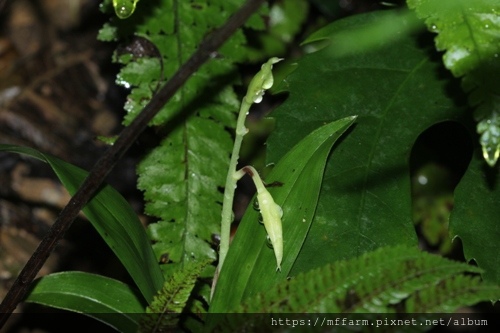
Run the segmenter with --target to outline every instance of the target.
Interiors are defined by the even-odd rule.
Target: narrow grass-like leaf
[[[282,207],[283,243],[284,241],[282,268],[281,272],[276,270],[276,263],[273,251],[267,245],[265,228],[258,222],[258,213],[251,206],[246,212],[230,247],[227,258],[221,271],[209,312],[225,312],[232,311],[245,299],[269,288],[279,282],[286,279],[298,255],[308,231],[315,212],[325,164],[333,145],[354,121],[356,117],[349,117],[325,125],[313,132],[293,148],[274,168],[266,179],[267,183],[280,182],[282,186],[269,189],[273,196],[276,203]]]
[[[140,314],[145,312],[145,308],[142,302],[140,293],[123,283],[116,280],[93,274],[82,272],[63,272],[45,276],[35,281],[33,288],[25,301],[36,303],[83,314],[103,322],[121,332],[126,333],[133,333],[137,331]]]
[[[146,300],[150,302],[158,290],[162,287],[164,279],[146,233],[136,214],[124,198],[110,186],[106,185],[92,198],[83,210],[87,218],[126,268]],[[7,145],[0,145],[0,150],[28,155],[48,163],[69,192],[74,194],[87,175],[86,171],[57,158],[30,148]]]

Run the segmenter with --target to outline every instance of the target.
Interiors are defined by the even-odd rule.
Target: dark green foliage
[[[426,289],[421,290],[406,301],[406,311],[410,313],[420,313],[424,312],[431,313],[450,313],[457,310],[459,306],[473,305],[483,301],[488,301],[499,298],[500,288],[496,285],[485,283],[477,276],[457,275],[449,279],[439,282],[439,284],[433,285]]]
[[[210,3],[163,0],[155,0],[148,3],[139,3],[136,13],[128,20],[120,20],[114,19],[102,29],[99,36],[101,40],[119,40],[126,44],[134,36],[139,36],[148,40],[157,47],[161,55],[160,61],[145,61],[142,57],[138,59],[127,54],[116,55],[116,60],[125,66],[118,75],[117,83],[132,89],[125,108],[129,113],[125,120],[126,125],[137,114],[151,97],[156,83],[162,78],[167,81],[191,55],[208,32],[222,25],[225,21],[244,1],[239,0],[223,1],[219,3]],[[231,114],[237,110],[239,103],[229,85],[237,80],[235,63],[247,60],[246,49],[246,39],[240,30],[214,55],[214,59],[202,67],[163,109],[153,121],[153,125],[163,125],[178,113],[196,109],[198,114],[204,114],[206,118],[211,117],[229,126],[233,120]],[[257,29],[263,28],[263,21],[256,15],[246,26]],[[164,72],[160,73],[160,62]]]
[[[184,309],[198,278],[205,267],[211,262],[208,260],[200,262],[191,262],[186,264],[182,270],[176,270],[170,279],[166,281],[163,287],[154,298],[150,305],[146,308],[146,314],[141,321],[139,332],[160,332],[176,326],[178,322],[180,314]]]
[[[126,200],[113,188],[108,185],[102,188],[86,206],[83,211],[94,227],[123,264],[142,293],[145,300],[149,302],[163,283],[164,279],[155,259],[147,236],[137,216]],[[30,148],[10,145],[0,145],[0,151],[14,152],[30,156],[41,160],[49,164],[65,187],[73,195],[89,173],[80,168],[57,158]]]
[[[297,142],[312,130],[327,122],[351,115],[358,115],[356,124],[338,145],[327,162],[318,205],[312,225],[292,271],[292,275],[338,260],[353,257],[382,246],[401,244],[414,245],[416,241],[411,212],[411,196],[408,160],[413,143],[426,128],[441,120],[451,117],[456,112],[455,101],[444,93],[449,82],[438,76],[440,65],[430,59],[428,49],[420,47],[412,36],[402,28],[396,31],[398,40],[378,39],[367,48],[358,45],[357,52],[340,57],[334,56],[337,49],[336,36],[350,31],[370,31],[369,27],[380,24],[382,19],[394,19],[383,12],[376,12],[351,17],[333,23],[311,36],[305,43],[309,45],[315,42],[329,43],[329,47],[306,55],[297,61],[297,69],[287,77],[285,89],[290,92],[287,100],[271,114],[276,120],[276,127],[268,139],[268,163],[276,162]]]
[[[264,291],[287,278],[300,255],[301,246],[305,239],[312,222],[318,200],[319,190],[323,181],[324,167],[333,146],[349,128],[355,124],[356,117],[348,117],[325,125],[312,132],[289,151],[287,155],[278,162],[266,179],[269,184],[275,181],[282,182],[282,186],[269,189],[276,203],[282,207],[283,211],[282,223],[283,229],[283,259],[281,271],[276,271],[273,250],[267,246],[266,234],[264,226],[257,222],[259,213],[250,207],[247,211],[240,224],[232,243],[218,281],[217,286],[210,308],[210,312],[228,312],[251,295]]]
[[[309,5],[308,0],[281,0],[272,2],[269,9],[268,28],[266,31],[251,36],[249,40],[252,44],[258,46],[258,49],[254,50],[249,56],[251,60],[262,61],[263,56],[266,58],[288,56],[287,52],[290,47],[294,47],[293,42],[297,34],[301,33],[301,30],[308,17],[309,11]]]
[[[373,312],[452,311],[458,307],[499,297],[498,287],[481,283],[477,277],[466,276],[465,272],[481,273],[487,280],[498,282],[498,249],[495,176],[484,176],[476,157],[458,188],[451,226],[453,233],[462,237],[467,258],[474,258],[482,269],[449,261],[405,247],[385,247],[399,244],[416,245],[416,235],[413,228],[408,157],[419,135],[438,122],[453,120],[463,122],[466,107],[460,98],[461,90],[437,57],[429,34],[413,34],[419,23],[411,12],[387,11],[360,15],[338,21],[313,34],[305,43],[307,50],[316,50],[299,58],[295,71],[282,82],[281,89],[290,92],[287,100],[271,115],[276,121],[276,127],[267,143],[268,161],[276,164],[302,139],[323,125],[345,117],[358,115],[356,123],[336,145],[329,157],[327,152],[314,165],[314,182],[321,181],[314,192],[280,199],[285,213],[283,223],[284,245],[284,275],[278,275],[269,264],[273,252],[264,247],[263,229],[242,224],[228,255],[231,265],[223,268],[210,312]],[[239,104],[231,87],[237,81],[235,61],[245,61],[256,54],[248,51],[243,34],[238,34],[198,72],[153,121],[163,138],[159,147],[149,152],[139,166],[139,185],[149,203],[146,212],[162,220],[149,228],[157,256],[182,265],[169,265],[168,276],[188,262],[217,256],[210,244],[212,234],[218,233],[221,195],[232,137],[226,129],[234,126],[234,114]],[[206,32],[222,23],[238,1],[218,5],[158,0],[147,8],[140,5],[128,24],[114,22],[103,29],[101,36],[109,40],[136,35],[150,40],[158,49],[160,56],[117,55],[116,59],[125,65],[117,81],[132,88],[127,105],[126,123],[140,111],[162,80],[167,80],[192,52]],[[453,56],[445,56],[445,65],[457,76],[464,76],[465,87],[473,106],[480,105],[479,110],[494,110],[495,82],[486,70],[476,71],[476,62],[452,63]],[[443,33],[457,29],[457,35],[438,44],[439,49],[451,49],[463,41],[463,21],[443,22]],[[484,0],[459,17],[468,19],[483,11]],[[298,170],[290,165],[279,177],[265,180],[281,182]],[[282,188],[272,189],[273,195],[286,191],[295,183],[286,180]],[[310,179],[306,172],[296,182],[305,185]],[[481,62],[494,73],[497,62]],[[494,131],[496,117],[491,115],[489,132]],[[485,43],[495,44],[496,37],[486,35]],[[430,14],[420,10],[416,11],[420,18]],[[490,54],[489,46],[476,52]],[[308,200],[315,203],[309,207],[300,205]],[[301,219],[302,210],[307,211],[307,218]],[[480,15],[483,23],[492,18]],[[449,64],[462,66],[460,72]],[[239,324],[228,324],[228,328],[237,328]],[[306,227],[294,224],[307,222]],[[381,247],[378,251],[358,257]]]
[[[454,207],[450,217],[450,237],[460,237],[463,245],[465,258],[474,261],[477,265],[485,270],[483,278],[488,281],[495,283],[500,283],[500,261],[499,250],[500,228],[499,224],[500,208],[500,186],[497,169],[490,170],[486,169],[478,150],[471,162],[467,171],[455,191]]]
[[[455,307],[468,304],[468,299],[459,297],[463,289],[478,289],[477,284],[469,285],[470,279],[457,279],[456,274],[468,272],[481,272],[479,268],[462,263],[450,261],[439,256],[431,255],[414,248],[400,246],[391,248],[382,248],[347,261],[341,261],[298,275],[285,284],[281,284],[275,289],[250,299],[238,308],[236,312],[254,312],[300,313],[304,312],[331,313],[351,312],[368,313],[389,313],[396,310],[396,305],[415,296],[409,313],[419,305],[419,310],[428,311],[423,300],[432,304],[431,311],[438,309],[442,302],[447,302],[452,292],[456,292]],[[488,300],[493,294],[482,294],[478,300]],[[434,293],[419,293],[431,287]],[[451,309],[448,302],[442,309]],[[496,287],[493,290],[500,294],[500,288]],[[426,299],[422,295],[431,298]],[[405,307],[397,309],[401,311]]]
[[[220,190],[224,185],[232,144],[231,134],[225,128],[233,128],[239,103],[231,85],[238,81],[235,63],[246,61],[248,48],[242,31],[238,31],[219,51],[210,62],[203,66],[164,107],[151,123],[160,127],[160,131],[165,137],[158,146],[149,152],[138,166],[139,182],[138,187],[142,190],[147,201],[146,213],[158,217],[160,221],[150,226],[149,231],[157,257],[168,256],[171,264],[206,258],[215,259],[216,255],[210,244],[212,235],[219,233],[220,214],[222,198]],[[161,80],[168,80],[196,49],[207,33],[223,24],[228,17],[242,4],[241,0],[223,1],[210,3],[163,0],[139,3],[136,11],[130,19],[122,21],[113,20],[103,28],[100,34],[101,39],[126,41],[134,35],[147,39],[156,46],[160,56],[138,57],[127,53],[116,56],[116,60],[125,65],[118,76],[117,83],[132,88],[125,107],[128,112],[124,124],[128,124],[149,100]],[[246,28],[263,28],[262,18],[256,15],[247,22]],[[167,265],[170,272],[174,270],[173,265]]]
[[[152,332],[179,328],[181,314],[187,314],[180,325],[201,332],[201,322],[190,314],[207,315],[207,331],[215,326],[217,331],[268,331],[270,313],[334,313],[375,317],[381,313],[400,318],[411,313],[444,313],[500,297],[500,257],[498,217],[500,197],[497,169],[483,170],[484,163],[477,152],[452,196],[451,187],[443,207],[454,205],[448,231],[446,217],[439,223],[440,231],[429,233],[437,243],[449,233],[462,239],[466,260],[474,260],[479,267],[449,260],[416,250],[417,237],[413,228],[408,157],[416,140],[434,124],[451,120],[467,126],[464,101],[458,97],[465,91],[475,112],[484,158],[493,166],[500,152],[499,69],[500,4],[493,0],[407,0],[413,11],[388,11],[358,15],[332,23],[306,40],[303,54],[280,85],[290,96],[272,115],[277,125],[267,143],[268,161],[276,164],[265,180],[280,186],[269,188],[276,202],[283,208],[283,270],[276,272],[273,251],[266,246],[264,227],[258,224],[258,212],[248,209],[231,246],[211,301],[207,283],[198,284],[200,277],[212,278],[216,248],[211,237],[219,232],[220,210],[238,102],[233,85],[239,82],[237,63],[249,64],[264,56],[283,55],[307,18],[309,6],[306,0],[272,1],[269,16],[256,15],[199,70],[151,122],[159,138],[158,146],[146,151],[138,167],[139,185],[147,201],[146,213],[159,219],[149,227],[149,239],[129,206],[107,186],[85,207],[88,217],[131,274],[141,293],[123,283],[85,273],[61,273],[44,277],[26,300],[87,314],[101,320],[100,312],[115,312],[118,316],[107,323],[125,332],[134,331],[141,316],[140,332]],[[117,78],[118,84],[131,89],[125,108],[128,112],[123,124],[128,125],[155,93],[195,51],[206,34],[222,24],[243,0],[209,1],[152,0],[139,2],[136,12],[127,20],[112,19],[101,31],[100,40],[121,41],[114,57],[123,67]],[[27,153],[49,162],[72,193],[76,189],[86,173],[55,159],[21,147],[3,146],[5,150]],[[438,33],[434,47],[429,33],[415,34],[416,28],[424,26],[416,18],[424,19],[430,31]],[[223,313],[260,313],[249,322]],[[164,280],[158,262],[162,263],[168,280],[154,297]],[[446,70],[462,80],[462,90]],[[445,52],[442,66],[435,49]],[[266,21],[269,27],[266,33],[257,32]],[[110,1],[105,0],[103,8],[110,8]],[[144,299],[150,303],[145,311]]]
[[[478,277],[468,274],[481,272],[479,268],[426,253],[414,248],[403,246],[381,248],[353,259],[340,261],[300,274],[288,281],[281,283],[267,291],[248,299],[234,310],[235,312],[254,313],[353,313],[365,314],[370,313],[388,314],[397,312],[400,317],[405,313],[450,313],[460,307],[500,297],[500,288],[480,281]],[[245,327],[251,326],[254,331],[258,330],[259,320],[248,322],[238,321],[239,316],[227,316],[226,320],[218,327],[223,331],[243,331]],[[259,323],[264,327],[269,327],[269,319]]]
[[[144,313],[144,304],[138,296],[138,291],[122,282],[99,275],[75,271],[68,271],[47,275],[35,281],[29,295],[24,301],[41,304],[78,313],[82,313],[97,320],[101,321],[123,333],[136,333],[139,325],[139,314]]]
[[[469,98],[469,105],[475,108],[474,116],[477,123],[477,132],[481,135],[480,139],[483,157],[491,167],[496,163],[500,149],[500,73],[500,22],[498,18],[500,11],[500,2],[492,0],[464,1],[460,0],[444,1],[432,1],[408,0],[408,4],[425,22],[430,31],[437,33],[435,38],[436,48],[445,52],[443,58],[444,65],[457,77],[462,78],[462,86]],[[500,234],[498,227],[499,201],[500,195],[497,176],[498,168],[489,171],[484,169],[482,161],[478,160],[481,154],[477,151],[464,177],[455,191],[455,207],[451,214],[450,227],[450,237],[461,237],[467,261],[474,259],[479,266],[485,268],[484,279],[498,283],[500,280],[500,263],[498,253],[498,241]]]
[[[478,123],[477,127],[483,151],[483,156],[490,166],[494,166],[499,157],[500,151],[500,86],[500,22],[497,18],[500,14],[500,3],[495,0],[477,0],[473,1],[459,0],[436,1],[420,0],[407,0],[408,4],[425,22],[430,31],[437,33],[436,42],[436,48],[441,51],[446,51],[443,57],[444,65],[457,77],[462,77],[463,88],[469,96],[469,104],[476,109],[474,116]]]

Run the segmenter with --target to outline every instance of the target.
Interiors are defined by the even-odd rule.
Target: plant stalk
[[[221,233],[219,255],[219,263],[218,268],[221,268],[229,249],[231,224],[233,220],[233,203],[235,190],[237,186],[236,183],[239,178],[236,175],[236,169],[239,158],[239,154],[243,138],[248,130],[245,126],[245,120],[251,106],[251,103],[247,103],[244,98],[238,116],[236,130],[236,134],[225,185],[221,222]]]
[[[219,257],[219,264],[216,272],[220,272],[229,248],[230,238],[230,229],[233,218],[232,210],[233,206],[234,194],[236,187],[236,183],[241,177],[236,170],[243,137],[248,131],[245,125],[246,117],[252,104],[261,102],[265,91],[273,86],[272,66],[283,59],[273,57],[263,64],[260,71],[253,77],[250,83],[245,96],[242,101],[237,121],[235,140],[226,180],[221,220],[221,231]],[[216,283],[217,273],[212,288],[212,294]]]

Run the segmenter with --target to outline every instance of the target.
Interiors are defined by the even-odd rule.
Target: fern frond
[[[436,40],[436,46],[439,51],[446,51],[443,57],[444,65],[457,77],[463,77],[463,88],[469,95],[469,104],[475,108],[475,118],[478,122],[477,129],[479,134],[485,160],[493,167],[500,155],[500,14],[500,3],[495,0],[408,0],[407,2],[410,8],[414,9],[419,17],[424,19],[429,30],[438,33]]]
[[[190,262],[185,265],[182,270],[175,271],[171,278],[165,282],[163,287],[156,295],[151,303],[146,309],[146,314],[141,321],[139,332],[160,332],[169,327],[175,327],[179,319],[179,315],[185,307],[198,278],[204,269],[211,261],[206,260],[199,262]]]
[[[458,275],[422,290],[409,297],[405,304],[406,312],[411,313],[450,313],[456,310],[459,303],[460,307],[473,305],[483,301],[498,299],[500,292],[500,286],[488,284],[482,282],[480,278],[476,276]]]
[[[194,74],[152,121],[151,125],[159,126],[166,135],[158,147],[148,153],[139,165],[137,171],[139,176],[138,187],[143,190],[146,201],[145,213],[159,218],[160,222],[150,225],[149,231],[157,258],[168,256],[172,264],[193,260],[215,259],[215,252],[210,245],[212,235],[220,233],[220,216],[222,197],[220,190],[224,185],[232,144],[231,134],[225,129],[234,128],[239,102],[231,85],[238,81],[236,63],[247,60],[246,41],[244,33],[240,30],[228,40],[211,61]],[[135,13],[127,20],[112,19],[100,32],[101,40],[126,40],[136,36],[149,40],[158,49],[159,57],[137,57],[127,53],[115,56],[116,60],[124,65],[117,78],[117,83],[131,89],[125,108],[128,112],[123,123],[129,124],[151,97],[161,80],[168,80],[196,49],[206,34],[218,27],[242,4],[244,0],[192,1],[157,0],[153,3],[139,2]],[[247,28],[260,29],[264,27],[262,17],[256,15],[247,22]],[[174,270],[173,265],[164,265],[165,275]]]
[[[360,314],[375,313],[396,313],[451,312],[462,306],[500,298],[500,287],[483,283],[476,277],[468,276],[463,274],[482,272],[479,268],[433,255],[405,246],[381,248],[353,259],[338,262],[298,275],[274,288],[247,300],[234,311],[244,313],[356,313]],[[239,330],[244,323],[236,321],[237,317],[228,316],[223,325]]]
[[[385,313],[392,312],[392,307],[420,289],[428,287],[456,274],[467,272],[481,272],[477,267],[444,259],[438,256],[428,254],[415,249],[403,246],[388,248],[382,248],[354,259],[339,262],[319,268],[293,278],[289,283],[278,289],[276,294],[269,293],[250,303],[248,308],[241,307],[241,312],[266,312],[266,308],[281,312],[334,312]],[[273,304],[280,304],[277,308]]]

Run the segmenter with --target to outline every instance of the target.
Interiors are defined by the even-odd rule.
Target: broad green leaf
[[[275,162],[305,135],[325,122],[355,113],[359,117],[350,134],[344,138],[338,148],[328,161],[315,217],[292,273],[296,274],[331,262],[356,256],[382,246],[401,244],[415,245],[417,240],[412,221],[410,180],[408,162],[411,149],[418,136],[431,125],[460,116],[462,110],[448,92],[456,92],[457,88],[444,73],[440,62],[433,60],[429,43],[423,44],[410,34],[405,26],[393,31],[400,39],[379,40],[376,48],[346,54],[342,57],[335,57],[336,35],[355,29],[365,29],[379,22],[380,17],[387,17],[386,13],[375,12],[356,16],[335,22],[326,28],[331,34],[326,40],[330,45],[314,53],[306,55],[297,62],[297,69],[285,80],[289,98],[270,115],[276,119],[276,128],[268,140],[268,162]]]
[[[463,88],[469,95],[469,104],[476,109],[474,116],[477,121],[477,132],[481,135],[480,142],[482,146],[484,159],[490,166],[494,166],[500,154],[500,91],[500,2],[496,0],[407,0],[409,7],[414,9],[418,16],[424,19],[430,31],[437,33],[436,39],[436,48],[441,51],[446,51],[443,57],[444,65],[457,77],[463,77]]]
[[[163,277],[146,233],[136,214],[124,198],[110,186],[106,185],[90,200],[83,210],[87,218],[126,268],[146,300],[150,302],[155,294],[163,286]],[[68,191],[73,195],[88,174],[86,171],[57,158],[30,148],[10,145],[0,145],[0,151],[14,152],[31,156],[49,164]]]
[[[145,313],[144,304],[141,303],[139,291],[133,289],[119,281],[98,275],[82,272],[73,271],[52,274],[42,277],[35,282],[29,295],[24,301],[36,303],[83,314],[103,322],[121,332],[126,333],[136,333],[138,326],[139,314]]]
[[[499,245],[500,235],[499,219],[500,215],[500,185],[497,170],[486,170],[479,154],[475,154],[466,173],[455,190],[455,200],[450,219],[450,237],[459,237],[462,242],[465,258],[476,262],[478,266],[484,269],[483,276],[484,280],[500,284],[500,249]]]
[[[325,162],[334,144],[354,121],[355,117],[351,116],[328,124],[316,130],[301,141],[284,157],[277,164],[266,179],[267,183],[280,182],[282,186],[269,189],[276,203],[282,207],[283,211],[282,221],[284,246],[283,252],[282,271],[276,271],[276,260],[272,249],[267,246],[266,233],[263,225],[258,222],[258,212],[249,207],[238,228],[219,276],[214,296],[210,308],[210,313],[233,312],[242,300],[263,291],[281,281],[286,279],[298,255],[308,231],[315,211],[323,175]]]
[[[353,28],[350,23],[351,19],[338,21],[323,28],[311,34],[303,44],[305,48],[309,53],[316,49],[328,44],[328,40],[334,41],[335,46],[328,49],[332,57],[338,58],[350,55],[373,51],[390,43],[408,35],[413,32],[423,30],[424,26],[417,18],[414,13],[408,10],[389,10],[377,12],[377,18],[364,23],[358,24]],[[315,46],[315,41],[319,44]]]

